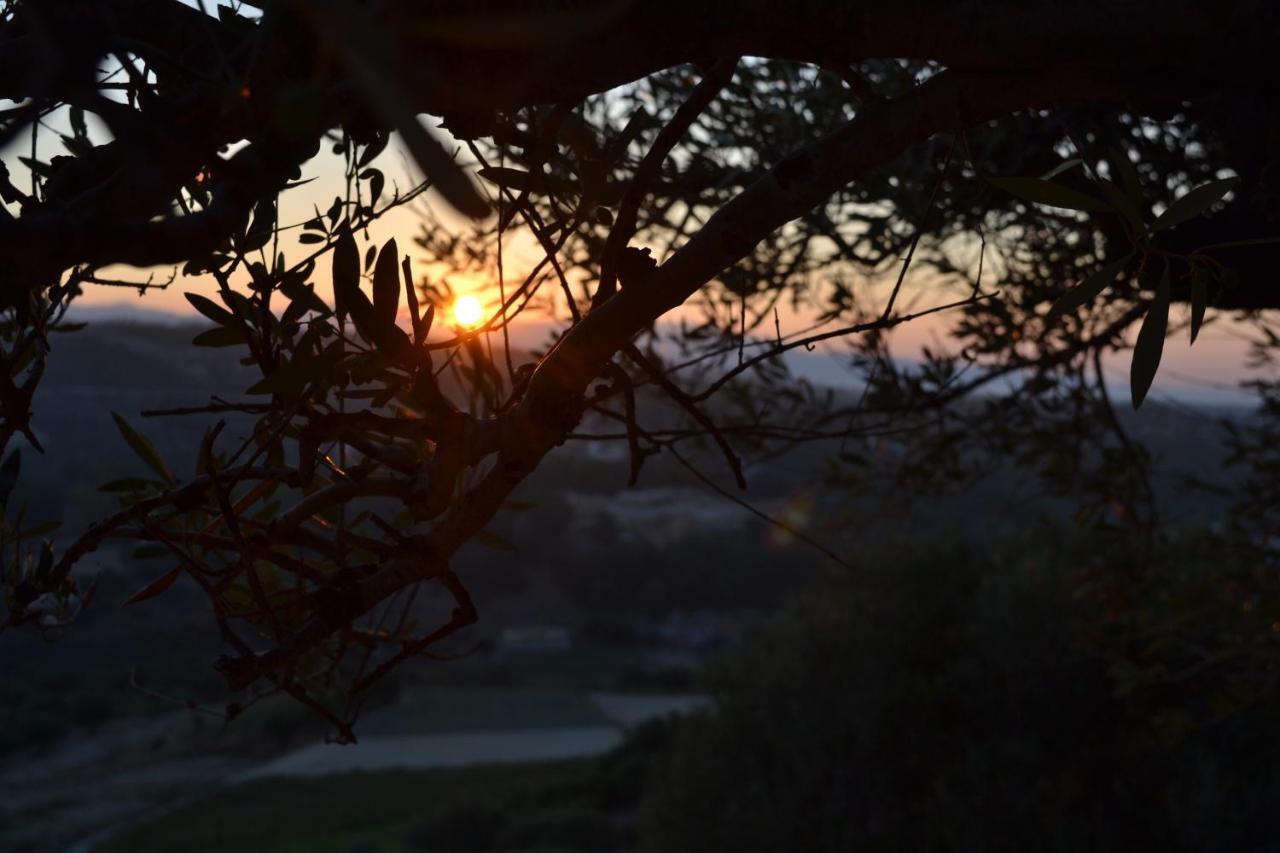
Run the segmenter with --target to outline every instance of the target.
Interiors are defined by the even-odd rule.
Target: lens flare
[[[453,307],[453,312],[455,323],[463,328],[473,328],[480,325],[484,319],[484,308],[479,299],[470,295],[462,295],[456,298]]]

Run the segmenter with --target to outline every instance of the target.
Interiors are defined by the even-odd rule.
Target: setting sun
[[[465,328],[473,328],[483,323],[484,311],[482,304],[474,295],[462,295],[456,298],[453,307],[454,323]]]

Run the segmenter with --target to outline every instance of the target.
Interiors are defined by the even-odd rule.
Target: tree
[[[0,139],[9,144],[64,121],[63,155],[27,157],[31,190],[0,174],[4,368],[0,373],[4,441],[31,433],[31,399],[70,301],[117,265],[167,266],[216,279],[222,304],[192,296],[192,305],[215,324],[196,344],[241,347],[260,376],[248,399],[196,408],[254,416],[253,439],[234,447],[214,424],[184,478],[122,417],[118,427],[152,475],[118,484],[125,506],[58,552],[16,521],[5,526],[7,625],[62,625],[82,601],[70,569],[107,539],[136,539],[177,563],[134,597],[157,596],[184,574],[206,590],[229,654],[217,663],[232,689],[283,689],[325,714],[345,739],[366,688],[477,617],[449,558],[469,540],[506,544],[485,529],[522,480],[588,417],[629,447],[631,480],[658,450],[692,466],[681,444],[705,439],[743,487],[742,455],[792,442],[881,433],[1003,377],[1060,385],[1141,319],[1132,384],[1139,404],[1159,363],[1170,301],[1189,299],[1198,318],[1218,287],[1223,307],[1272,305],[1260,255],[1277,226],[1274,158],[1264,136],[1240,121],[1242,103],[1273,133],[1275,79],[1267,55],[1280,15],[1261,0],[1206,3],[832,2],[491,4],[345,1],[224,3],[212,14],[172,0],[3,3]],[[828,398],[787,378],[774,359],[793,347],[863,335],[871,406]],[[884,333],[923,312],[954,310],[970,349],[905,377],[883,349]],[[441,330],[447,289],[414,269],[497,271],[502,305],[477,329]],[[432,188],[472,224],[429,220],[412,259],[393,240],[369,242],[378,218]],[[535,361],[517,366],[508,345],[493,356],[485,341],[539,301],[544,283],[563,330]],[[347,192],[299,224],[280,219],[324,144],[344,162]],[[403,604],[424,581],[442,585],[457,603],[448,623],[424,634],[410,630]],[[898,300],[911,263],[930,267],[937,290],[963,283],[965,291],[912,313]],[[426,178],[392,194],[374,161],[394,132]],[[543,255],[508,291],[502,251],[516,231]],[[783,339],[775,310],[783,300],[804,305],[828,325]],[[646,429],[639,410],[655,393],[685,417],[679,429]],[[681,304],[701,312],[674,336],[685,357],[674,363],[660,317]],[[438,115],[471,164],[460,165],[419,114]],[[864,281],[880,274],[893,282],[878,304]],[[88,115],[110,130],[109,142],[88,132]],[[400,606],[400,621],[378,617],[380,605]],[[336,706],[322,687],[342,681]],[[18,474],[9,455],[3,485]]]
[[[1196,706],[1214,702],[1202,684],[1184,684],[1175,671],[1164,684],[1142,687],[1118,673],[1130,632],[1107,630],[1105,613],[1077,595],[1072,577],[1099,547],[1070,532],[1048,548],[1030,538],[972,548],[955,541],[929,548],[905,547],[856,575],[843,575],[799,598],[768,629],[710,670],[717,711],[684,720],[647,793],[640,823],[640,850],[773,850],[785,845],[814,850],[987,849],[1122,850],[1155,846],[1173,850],[1265,849],[1277,790],[1276,751],[1258,736],[1276,709],[1274,690],[1240,713],[1220,716],[1213,726],[1190,725]],[[1218,572],[1199,544],[1183,542],[1163,563],[1164,573],[1212,586]]]

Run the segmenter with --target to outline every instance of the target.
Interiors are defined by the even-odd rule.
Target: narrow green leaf
[[[232,325],[236,322],[234,316],[228,311],[208,298],[195,293],[188,292],[184,294],[189,303],[203,316],[222,326]]]
[[[1083,160],[1077,157],[1065,160],[1061,162],[1040,176],[1041,179],[1047,181],[1061,174],[1071,170],[1083,164]]]
[[[134,493],[146,491],[157,485],[156,481],[143,478],[123,478],[113,480],[98,487],[98,491],[110,493]]]
[[[301,310],[313,312],[323,316],[330,312],[330,308],[315,292],[313,285],[287,280],[281,284],[281,290],[292,303],[303,305]]]
[[[1121,213],[1140,234],[1145,225],[1140,207],[1134,203],[1130,196],[1112,181],[1101,179],[1097,184],[1112,205],[1114,209]]]
[[[1194,188],[1173,202],[1169,206],[1151,225],[1150,232],[1155,233],[1175,226],[1198,216],[1222,200],[1238,182],[1238,178],[1229,178],[1206,183]]]
[[[28,368],[35,358],[36,352],[36,348],[33,341],[29,341],[22,349],[19,355],[11,360],[10,375],[15,378],[20,375]]]
[[[1191,276],[1191,312],[1190,341],[1193,345],[1202,325],[1207,307],[1208,297],[1208,287],[1207,274],[1198,266],[1193,266]]]
[[[213,453],[214,442],[224,422],[220,422],[220,424],[206,429],[199,444],[195,461],[195,470],[197,475],[203,475],[208,473],[208,462]]]
[[[1280,244],[1280,237],[1273,237],[1269,238],[1260,238],[1235,241],[1229,241],[1205,245],[1197,249],[1196,253],[1206,252],[1216,250],[1240,248]]]
[[[240,242],[240,249],[244,252],[255,251],[264,247],[271,239],[275,232],[277,221],[277,203],[275,195],[260,201],[255,205],[251,224]]]
[[[1050,181],[1028,177],[986,177],[987,181],[994,186],[1026,201],[1054,207],[1093,212],[1108,212],[1113,209],[1110,205],[1091,196]]]
[[[1152,384],[1161,359],[1167,330],[1171,288],[1169,268],[1166,268],[1138,335],[1135,345],[1131,367],[1131,395],[1133,408],[1137,410],[1143,402]]]
[[[15,539],[30,539],[39,537],[53,532],[57,530],[62,526],[62,522],[52,521],[35,525],[31,527],[18,531],[14,536]]]
[[[232,289],[222,289],[219,294],[227,306],[232,312],[242,318],[252,318],[257,315],[257,308],[247,296]],[[260,270],[259,274],[265,277],[265,268],[260,264],[250,264],[251,271],[255,266]]]
[[[46,539],[42,544],[40,558],[34,573],[39,583],[44,584],[50,577],[54,559],[54,552],[52,542]]]
[[[502,536],[487,529],[481,529],[476,531],[473,538],[478,542],[492,548],[499,550],[513,551],[517,550],[514,544]]]
[[[300,391],[309,382],[323,378],[325,374],[340,362],[344,354],[340,347],[334,346],[327,349],[320,355],[315,357],[299,356],[281,366],[248,389],[247,394],[290,394]]]
[[[478,170],[478,175],[485,180],[499,187],[516,191],[522,191],[530,187],[534,177],[530,172],[511,168],[497,167],[485,167]]]
[[[122,436],[133,451],[143,461],[166,482],[171,484],[177,480],[170,469],[151,441],[132,427],[121,415],[113,411],[112,416]]]
[[[306,16],[328,44],[334,48],[373,113],[400,133],[401,142],[436,190],[459,211],[478,220],[490,213],[488,204],[440,141],[421,124],[412,106],[414,99],[392,62],[391,36],[364,14],[364,9],[339,11],[344,4],[306,4]]]
[[[392,238],[384,245],[379,254],[373,275],[373,303],[375,319],[378,324],[384,326],[395,326],[401,289],[400,268],[396,240]]]
[[[246,339],[241,329],[230,327],[219,327],[202,332],[193,339],[192,345],[203,347],[222,347],[237,346],[245,343]]]
[[[385,185],[385,177],[381,170],[372,168],[364,170],[359,177],[370,182],[370,206],[374,205],[381,196]]]
[[[1045,321],[1046,327],[1056,321],[1062,314],[1074,311],[1097,298],[1116,278],[1132,260],[1132,253],[1098,269],[1077,286],[1069,291],[1057,300],[1046,317]]]
[[[406,255],[402,261],[402,270],[406,302],[409,312],[414,346],[420,345],[421,341],[418,331],[421,319],[420,308],[416,291],[410,258]]]
[[[353,306],[366,299],[360,289],[360,262],[359,253],[353,234],[345,224],[341,229],[333,251],[332,271],[334,296],[337,314],[341,318],[350,314]]]
[[[1140,176],[1132,161],[1124,150],[1114,149],[1110,152],[1108,162],[1118,182],[1134,206],[1140,209],[1145,208],[1145,197]]]
[[[407,336],[394,323],[386,324],[380,322],[373,305],[360,287],[360,260],[355,241],[348,228],[344,226],[335,245],[333,267],[335,303],[340,317],[344,312],[350,316],[360,334],[377,346],[379,350],[400,358],[410,358],[413,354],[413,348]],[[399,285],[397,277],[397,302]]]
[[[180,567],[174,567],[160,577],[144,586],[124,601],[123,606],[134,604],[160,595],[173,585],[181,573]]]
[[[0,464],[0,514],[7,508],[8,501],[17,483],[21,466],[21,455],[19,449],[14,449],[4,460],[3,464]]]
[[[628,147],[638,136],[642,130],[651,124],[652,118],[642,105],[630,116],[627,123],[617,137],[609,142],[605,153],[604,164],[605,168],[612,168],[625,154]]]
[[[357,163],[358,167],[362,169],[368,166],[387,146],[390,136],[388,133],[381,133],[375,140],[367,145],[363,151]]]
[[[83,108],[79,107],[72,107],[69,111],[69,119],[74,135],[76,139],[86,140],[88,136],[87,124],[85,120],[85,113]]]
[[[421,342],[426,340],[434,321],[435,307],[433,303],[428,303],[426,309],[416,331],[416,339]]]

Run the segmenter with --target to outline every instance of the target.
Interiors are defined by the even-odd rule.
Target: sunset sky
[[[1185,333],[1172,335],[1166,344],[1165,353],[1152,393],[1188,401],[1230,404],[1248,403],[1251,395],[1235,386],[1249,375],[1245,365],[1250,330],[1247,324],[1210,311],[1210,320],[1193,350]],[[77,304],[83,316],[148,316],[155,312],[194,319],[198,317],[184,296],[187,291],[215,297],[216,286],[210,276],[180,278],[166,290],[139,295],[134,290],[111,287],[89,287]],[[335,196],[345,193],[340,158],[325,151],[308,164],[303,177],[315,180],[283,195],[279,222],[290,227],[281,234],[281,247],[290,258],[315,248],[296,243],[301,223],[312,216],[315,208],[326,210]],[[916,358],[923,347],[947,347],[948,314],[942,313],[915,320],[896,329],[892,339],[895,351],[903,358]],[[840,383],[846,343],[836,340],[821,345],[821,350],[808,356],[792,355],[790,365],[816,382]],[[420,207],[411,205],[391,210],[370,235],[380,243],[394,235],[402,252],[414,253],[413,239],[420,231]],[[387,175],[386,199],[396,186],[405,191],[415,184],[416,169],[405,152],[393,142],[373,163]],[[509,329],[516,347],[530,348],[545,342],[553,326],[545,316],[520,316]],[[506,264],[508,280],[520,280],[540,255],[532,240],[517,237],[508,244]],[[498,304],[496,278],[487,281],[456,274],[448,278],[456,294],[473,294],[491,312]],[[923,276],[908,275],[904,293],[924,306],[954,299],[956,294],[932,291]],[[1127,398],[1129,353],[1112,356],[1106,365],[1119,398]],[[779,309],[784,336],[813,324],[811,315],[783,305]],[[421,199],[444,221],[462,224],[446,203],[430,192]],[[18,150],[12,149],[2,154],[17,181],[27,171],[17,160]],[[147,274],[126,268],[112,268],[103,274],[127,280],[144,280]],[[663,322],[675,323],[693,308],[683,306],[667,314]],[[326,275],[315,278],[318,292],[331,302]],[[1175,305],[1170,325],[1185,319],[1186,305]],[[56,135],[47,133],[48,146],[58,146]],[[157,278],[164,278],[168,271],[156,270]],[[59,119],[55,115],[49,123],[56,127]]]

